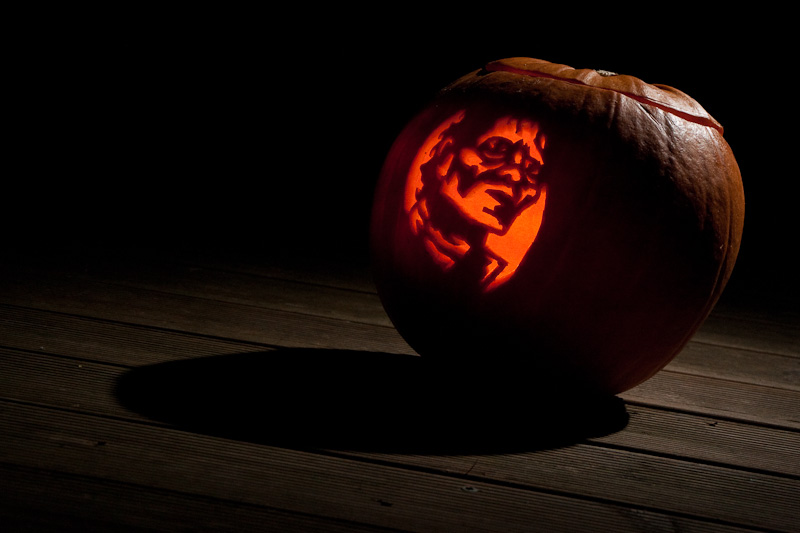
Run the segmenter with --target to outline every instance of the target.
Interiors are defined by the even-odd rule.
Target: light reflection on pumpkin
[[[420,148],[410,168],[405,191],[405,207],[414,234],[420,237],[431,258],[444,270],[462,267],[479,271],[477,282],[488,292],[512,277],[535,239],[543,219],[547,186],[539,181],[539,173],[544,163],[543,155],[546,138],[534,121],[509,116],[501,117],[487,129],[482,127],[476,136],[471,126],[459,128],[465,122],[466,112],[460,111],[446,120],[431,133]]]

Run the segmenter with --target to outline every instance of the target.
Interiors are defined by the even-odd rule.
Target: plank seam
[[[782,425],[777,423],[762,421],[722,414],[719,412],[709,413],[699,409],[691,409],[684,407],[678,407],[674,405],[666,406],[644,400],[631,400],[627,398],[623,400],[626,404],[679,413],[712,418],[730,422],[774,429],[796,433],[800,433],[800,428],[792,426]]]
[[[798,392],[798,389],[794,388],[761,383],[757,383],[729,377],[722,377],[715,375],[710,375],[699,372],[695,372],[673,368],[666,369],[666,368],[659,372],[666,372],[671,374],[692,376],[715,380],[721,382],[736,383],[754,387],[784,391],[789,391]],[[781,355],[779,354],[769,354],[772,355]]]
[[[274,349],[284,348],[284,346],[266,343],[262,343],[234,338],[215,335],[203,334],[190,331],[164,327],[98,317],[90,315],[86,315],[19,305],[0,303],[0,307],[4,307],[8,309],[21,309],[55,315],[108,324],[117,325],[145,330],[149,330],[186,336],[228,342],[238,345]]]

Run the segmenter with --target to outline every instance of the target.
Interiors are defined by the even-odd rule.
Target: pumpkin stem
[[[594,69],[598,74],[604,77],[607,77],[619,75],[617,73],[605,70],[599,69]]]

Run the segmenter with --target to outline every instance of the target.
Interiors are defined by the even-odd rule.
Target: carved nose
[[[503,169],[502,178],[512,183],[516,183],[522,181],[522,174],[518,165],[513,165],[507,167]]]
[[[523,151],[523,147],[518,144],[515,148],[517,148],[512,152],[511,161],[513,164],[518,166],[521,165],[527,155]]]

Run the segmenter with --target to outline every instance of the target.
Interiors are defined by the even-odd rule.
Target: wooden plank
[[[53,357],[34,353],[14,351],[0,348],[0,397],[4,398],[104,414],[119,415],[125,413],[115,405],[115,390],[117,379],[129,369],[123,367],[73,359]]]
[[[225,339],[199,334],[189,334],[176,331],[41,310],[0,304],[0,346],[112,364],[128,366],[137,366],[173,360],[267,350],[267,345]]]
[[[83,279],[42,279],[34,285],[16,284],[0,288],[0,301],[8,305],[33,308],[210,336],[235,339],[247,342],[289,347],[314,347],[407,353],[412,351],[394,328],[378,326],[257,307],[155,291],[105,284]]]
[[[228,250],[216,251],[207,249],[149,250],[121,250],[107,250],[87,254],[86,252],[60,259],[59,263],[72,270],[82,269],[86,273],[94,275],[125,271],[132,272],[162,267],[168,265],[204,269],[307,284],[376,294],[376,289],[372,279],[371,265],[365,256],[319,254],[313,251],[305,253],[299,250],[281,251],[270,251],[266,253],[253,253]],[[40,258],[19,256],[17,261],[31,263],[48,263]]]
[[[169,257],[161,257],[160,262],[171,262],[188,266],[245,274],[266,278],[296,282],[376,294],[377,292],[372,276],[371,268],[368,260],[362,257],[322,258],[317,255],[307,257],[300,254],[282,255],[275,257],[238,257],[227,254],[223,257],[211,254],[194,252],[187,254],[173,255]]]
[[[719,418],[700,416],[662,408],[649,408],[643,405],[627,404],[629,421],[623,430],[591,438],[591,442],[688,460],[795,476],[800,475],[800,432],[744,423]]]
[[[0,429],[4,435],[0,462],[28,469],[47,469],[63,475],[81,476],[248,504],[377,526],[420,531],[571,531],[637,531],[671,527],[686,531],[732,531],[737,524],[776,531],[792,531],[796,490],[787,479],[765,479],[750,473],[750,483],[719,486],[720,493],[746,498],[734,508],[701,505],[699,500],[686,497],[688,507],[677,514],[658,512],[665,503],[656,495],[648,494],[642,499],[655,507],[627,506],[616,504],[610,491],[597,498],[578,498],[511,483],[494,483],[469,477],[446,475],[222,439],[116,420],[104,419],[73,413],[5,403],[0,405]],[[504,458],[514,468],[529,468],[533,461],[517,455]],[[640,464],[628,472],[627,480],[648,477],[647,464]],[[747,500],[748,496],[770,498],[768,509]],[[696,511],[704,520],[687,513]],[[703,476],[705,486],[711,482]]]
[[[300,281],[265,277],[244,272],[233,272],[222,269],[211,269],[176,263],[128,263],[92,272],[92,279],[99,282],[163,292],[179,295],[203,298],[229,303],[237,303],[277,310],[385,326],[392,326],[375,292],[347,289]]]
[[[669,408],[684,412],[762,424],[789,429],[800,429],[800,413],[797,408],[800,403],[800,398],[797,391],[746,384],[693,375],[662,371],[652,378],[636,387],[619,395],[627,402]]]
[[[666,368],[671,371],[759,385],[796,391],[800,390],[800,358],[791,357],[698,342],[690,342]]]
[[[693,338],[704,343],[779,354],[786,356],[800,358],[800,324],[791,325],[748,320],[729,316],[719,316],[712,313],[698,331]]]
[[[415,461],[430,469],[435,462],[437,470],[458,472],[467,466],[470,478],[487,479],[502,479],[507,482],[538,488],[546,488],[589,496],[633,503],[648,508],[667,510],[771,530],[792,529],[797,516],[798,481],[763,477],[756,473],[728,478],[719,475],[719,470],[710,465],[701,463],[675,462],[669,459],[618,451],[603,450],[602,455],[597,448],[581,448],[544,450],[535,453],[505,454],[493,456],[458,457],[447,456],[405,457],[388,456],[384,459],[389,464],[398,459],[404,464]],[[761,505],[769,508],[774,503],[781,513],[786,513],[784,524],[765,520],[758,509]],[[749,498],[764,496],[761,489],[777,497],[757,503]]]
[[[292,533],[386,533],[397,530],[369,526],[351,521],[330,520],[324,517],[281,511],[270,507],[214,498],[116,481],[35,468],[23,468],[0,463],[0,477],[3,481],[3,496],[0,500],[0,522],[5,532],[29,531],[39,533],[74,531],[89,533],[162,531],[172,533],[179,531],[206,531],[240,533],[248,531],[270,531]]]
[[[626,409],[628,420],[623,427],[597,435],[588,434],[585,442],[646,453],[784,475],[800,476],[800,433],[706,417],[629,404]],[[57,358],[42,354],[0,349],[0,397],[7,399],[142,421],[159,421],[159,416],[120,405],[117,388],[124,377],[131,374],[128,368],[69,358]],[[311,400],[339,404],[344,410],[345,400],[334,398],[318,399],[327,392],[323,389],[313,391],[308,383],[304,391],[301,380],[287,382],[286,388]],[[153,399],[175,396],[191,401],[193,385],[174,385],[173,390],[167,391],[142,383]],[[534,439],[522,440],[511,432],[512,440],[505,445],[500,436],[495,446],[483,445],[487,449],[528,449],[537,445]],[[370,411],[353,413],[343,427],[362,425],[380,428],[382,423],[368,419]],[[259,394],[260,405],[269,405],[288,393],[281,389]],[[225,398],[215,400],[218,406],[235,410],[236,402]],[[207,379],[188,365],[184,374],[198,381]],[[398,425],[416,409],[413,403],[407,402],[407,413],[398,415]],[[389,399],[372,396],[371,402],[379,405],[391,406]],[[377,440],[375,444],[376,449],[390,448],[397,443]],[[169,406],[162,406],[161,423],[169,423]],[[451,452],[464,448],[464,444],[450,440]],[[446,442],[421,447],[432,450],[436,447],[448,448]],[[202,405],[205,400],[194,398],[196,405]],[[352,378],[348,386],[358,387]],[[393,390],[399,386],[386,384]],[[307,444],[315,444],[312,436]],[[406,438],[413,445],[413,436]],[[331,375],[342,382],[342,377]],[[366,438],[362,445],[368,447]]]

